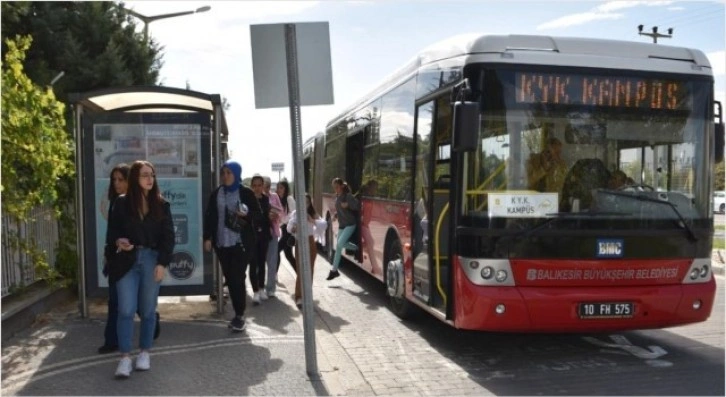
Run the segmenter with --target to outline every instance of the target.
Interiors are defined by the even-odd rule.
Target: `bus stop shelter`
[[[70,94],[70,99],[74,113],[74,136],[76,144],[77,195],[76,210],[79,265],[79,293],[82,315],[88,317],[87,298],[105,295],[108,288],[108,280],[103,274],[103,251],[107,226],[109,181],[111,170],[120,163],[132,164],[135,160],[147,160],[153,164],[160,189],[171,207],[176,239],[174,253],[165,279],[162,283],[160,295],[204,295],[213,291],[217,268],[212,254],[202,251],[203,207],[213,188],[217,186],[220,166],[228,157],[227,142],[229,134],[220,95],[160,86],[130,86]]]

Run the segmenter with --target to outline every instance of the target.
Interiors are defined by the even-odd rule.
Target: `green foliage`
[[[2,70],[2,181],[3,211],[19,219],[26,219],[28,213],[31,209],[41,205],[54,203],[58,200],[57,182],[60,178],[74,175],[74,164],[72,160],[72,143],[65,132],[64,105],[56,99],[51,88],[43,89],[35,85],[24,73],[23,61],[32,41],[29,37],[18,37],[14,40],[5,40],[8,48]]]
[[[108,1],[84,2],[2,2],[2,38],[24,35],[32,36],[34,44],[28,53],[25,65],[29,77],[38,84],[48,84],[59,72],[64,71],[65,75],[53,87],[58,98],[65,102],[68,92],[84,92],[103,88],[134,85],[152,85],[156,83],[161,65],[161,47],[152,40],[150,44],[145,43],[142,33],[136,32],[136,19],[128,15],[122,4]],[[2,49],[4,55],[8,49],[4,43]]]
[[[128,14],[123,4],[109,1],[87,2],[1,2],[2,39],[20,36],[32,36],[33,44],[24,55],[25,62],[7,70],[24,70],[29,80],[41,86],[48,85],[62,70],[66,74],[53,85],[53,93],[60,101],[67,102],[68,93],[80,93],[112,87],[156,84],[162,64],[161,46],[153,40],[147,43],[137,28],[137,20]],[[34,141],[24,146],[8,138],[19,149],[13,151],[14,157],[34,157],[26,167],[7,167],[11,162],[10,150],[6,146],[6,116],[9,112],[6,102],[6,83],[3,75],[2,177],[3,212],[10,210],[7,204],[21,196],[18,191],[12,198],[7,187],[12,183],[34,192],[35,196],[25,197],[27,206],[15,200],[14,212],[19,214],[39,202],[52,203],[58,216],[60,240],[56,252],[55,270],[70,283],[76,282],[78,258],[76,251],[77,226],[74,217],[74,201],[76,193],[73,162],[68,171],[66,162],[56,163],[46,157],[27,154],[41,151],[38,146],[45,147],[41,132],[35,132],[26,138]],[[57,110],[64,114],[66,122],[66,139],[72,136],[72,112],[59,108],[45,115],[56,120]],[[12,118],[14,123],[28,115],[38,115],[32,111],[40,105],[15,112],[22,116]],[[4,40],[1,45],[3,58],[14,49]],[[65,158],[67,151],[63,149],[53,153],[59,158]],[[55,176],[47,174],[52,167]],[[60,137],[53,134],[51,141]]]

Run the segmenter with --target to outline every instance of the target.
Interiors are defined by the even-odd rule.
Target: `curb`
[[[3,306],[11,308],[2,313],[2,341],[12,338],[18,333],[32,326],[38,315],[49,312],[55,307],[75,298],[74,292],[67,288],[58,288],[54,290],[47,286],[44,285],[36,287],[37,289],[17,297],[12,297],[12,303],[8,304],[3,301]]]
[[[718,249],[714,249],[712,255],[712,270],[714,274],[721,275],[723,276],[725,274],[725,270],[726,254],[724,250]]]

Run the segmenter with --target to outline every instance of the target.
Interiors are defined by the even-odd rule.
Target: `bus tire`
[[[389,299],[389,309],[398,317],[402,319],[410,318],[412,309],[411,304],[405,297],[405,275],[403,267],[403,255],[400,243],[397,239],[389,238],[387,242],[385,250],[384,273],[386,290],[386,294]]]

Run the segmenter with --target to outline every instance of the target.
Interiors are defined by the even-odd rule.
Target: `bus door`
[[[451,113],[448,98],[440,98],[435,101],[424,103],[417,108],[417,138],[415,192],[413,236],[414,258],[413,293],[415,297],[444,312],[446,307],[446,300],[449,293],[449,259],[448,255],[449,225],[449,196],[451,185],[450,161],[451,157]]]
[[[355,130],[346,138],[346,166],[345,179],[348,184],[351,191],[360,201],[360,195],[356,194],[361,190],[365,156],[362,156],[365,146],[365,134],[369,127]],[[361,217],[357,216],[357,226],[350,240],[359,248],[354,250],[349,249],[345,249],[346,254],[354,256],[358,264],[363,262],[361,244]]]

